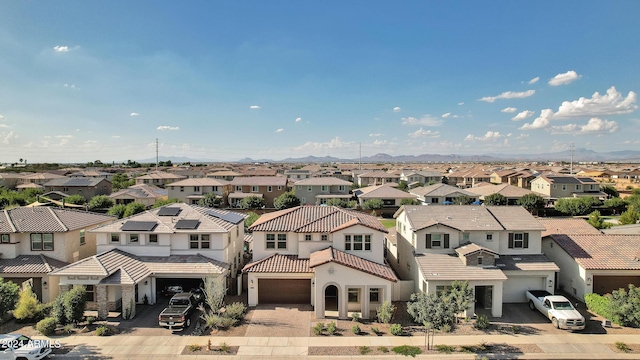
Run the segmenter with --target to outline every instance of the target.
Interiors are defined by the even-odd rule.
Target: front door
[[[484,308],[487,309],[491,309],[492,307],[492,294],[493,286],[487,286],[485,287],[484,298]]]

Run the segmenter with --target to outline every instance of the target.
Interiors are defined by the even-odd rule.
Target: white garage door
[[[527,290],[542,290],[546,289],[545,286],[544,277],[509,277],[503,284],[503,303],[521,303],[527,301],[525,294]]]

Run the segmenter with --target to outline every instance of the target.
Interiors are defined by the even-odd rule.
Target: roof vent
[[[512,259],[516,261],[519,261],[523,259],[519,257],[518,257],[513,257]]]
[[[452,220],[452,217],[451,216],[447,216],[446,219],[448,220]]]

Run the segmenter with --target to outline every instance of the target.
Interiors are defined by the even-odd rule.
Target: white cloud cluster
[[[277,133],[280,133],[284,131],[284,129],[282,128],[280,128],[274,131]]]
[[[76,88],[75,84],[70,84],[67,83],[63,84],[64,87],[71,88],[75,89]]]
[[[532,78],[532,79],[528,81],[528,84],[533,84],[537,83],[540,79],[540,77],[536,77]]]
[[[135,112],[131,112],[129,116],[133,117],[141,115],[139,113]]]
[[[465,139],[465,140],[470,141],[494,141],[503,137],[505,136],[499,133],[501,132],[487,131],[487,133],[483,136],[476,136],[469,134]]]
[[[636,93],[632,91],[625,97],[612,86],[608,89],[606,94],[601,95],[596,91],[591,98],[586,98],[582,97],[577,100],[571,101],[564,101],[555,113],[552,109],[546,109],[542,110],[539,116],[531,123],[524,124],[521,128],[523,130],[529,130],[547,128],[550,124],[551,120],[559,119],[580,118],[593,118],[603,116],[625,114],[635,111],[638,107],[636,103],[637,99]]]
[[[423,137],[436,138],[440,136],[440,131],[424,130],[421,128],[415,131],[416,132],[409,133],[409,137],[414,138]]]
[[[347,142],[343,141],[340,137],[336,137],[327,142],[307,142],[300,146],[293,149],[297,152],[299,151],[310,150],[336,149],[355,146],[355,142]]]
[[[436,117],[429,115],[425,115],[419,119],[414,117],[410,117],[404,118],[401,119],[403,125],[411,125],[432,126],[438,126],[442,125],[443,122],[444,121]]]
[[[0,142],[4,144],[8,144],[13,143],[11,142],[19,137],[14,131],[9,131],[7,132],[0,132]]]
[[[481,101],[492,103],[499,99],[507,99],[522,98],[526,98],[534,95],[536,91],[534,90],[526,90],[528,91],[519,92],[507,91],[500,94],[496,96],[490,96],[479,99]]]
[[[248,108],[253,109],[261,109],[261,106],[257,105],[252,105]]]
[[[551,86],[557,86],[569,84],[574,81],[582,77],[580,76],[582,75],[578,75],[576,71],[571,70],[564,73],[558,74],[547,82]]]
[[[301,122],[302,120],[302,118],[301,117],[297,117],[295,120],[295,122]]]
[[[369,137],[378,137],[382,135],[381,133],[373,133],[369,134]]]
[[[401,108],[396,106],[396,107],[393,108],[393,112],[400,112],[401,110]]]
[[[534,115],[534,111],[528,110],[526,110],[519,113],[511,119],[514,121],[520,121],[530,117]]]
[[[168,126],[164,125],[166,126],[159,126],[158,125],[157,130],[163,131],[167,130],[174,131],[179,130],[179,127],[175,126]]]
[[[458,106],[460,106],[464,105],[464,102],[460,102],[459,101]]]
[[[55,52],[68,52],[69,50],[69,46],[57,45],[53,48]]]
[[[449,112],[446,113],[441,115],[442,118],[460,118],[460,116],[458,115],[453,114]]]
[[[513,107],[507,107],[503,109],[502,108],[501,112],[506,113],[513,113],[517,111],[517,108]]]
[[[552,134],[574,133],[575,134],[598,134],[611,133],[615,132],[619,129],[617,122],[613,121],[605,120],[598,118],[591,118],[586,125],[582,125],[574,124],[570,124],[559,126],[552,126],[550,129]]]

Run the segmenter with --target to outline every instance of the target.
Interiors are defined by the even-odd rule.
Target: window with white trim
[[[509,233],[508,246],[508,248],[515,249],[523,249],[528,248],[528,233]]]
[[[380,296],[380,289],[378,288],[371,288],[369,292],[369,301],[375,303],[379,302]]]
[[[267,192],[272,192],[273,187],[271,186],[267,186]]]
[[[251,192],[257,192],[259,191],[259,187],[257,186],[252,186],[251,188]]]
[[[348,302],[351,303],[359,303],[359,293],[360,289],[356,288],[349,288],[348,291]]]
[[[339,191],[345,191],[345,186],[343,185],[339,185]]]
[[[110,234],[111,242],[115,242],[119,243],[120,241],[120,234],[116,233],[112,233]]]
[[[287,247],[287,243],[286,234],[266,234],[266,241],[265,245],[267,249],[286,249]]]
[[[448,285],[437,285],[436,288],[436,294],[439,296],[450,293],[452,289],[452,286]]]
[[[200,191],[200,187],[198,186],[194,186],[194,192],[199,192]]]
[[[324,192],[328,192],[328,186],[324,185],[321,186],[321,191]]]
[[[129,234],[129,243],[133,243],[137,244],[139,241],[139,234]]]
[[[157,243],[158,241],[158,235],[156,234],[149,234],[149,243]]]
[[[30,237],[31,239],[31,250],[52,251],[54,250],[53,237],[53,233],[32,233]]]
[[[307,190],[308,192],[312,192],[312,186],[307,186]]]
[[[86,244],[85,233],[85,229],[81,229],[80,232],[80,245],[82,245]]]
[[[345,250],[349,251],[353,250],[354,251],[371,251],[371,235],[345,235]]]
[[[237,192],[242,192],[242,186],[238,185],[237,184],[235,188]]]
[[[10,235],[8,234],[0,234],[0,242],[3,243],[9,243],[10,241]]]
[[[433,233],[431,234],[426,234],[426,242],[425,247],[428,249],[448,249],[450,246],[449,234],[437,233]]]
[[[493,241],[493,234],[491,233],[487,233],[486,236],[486,241]]]

